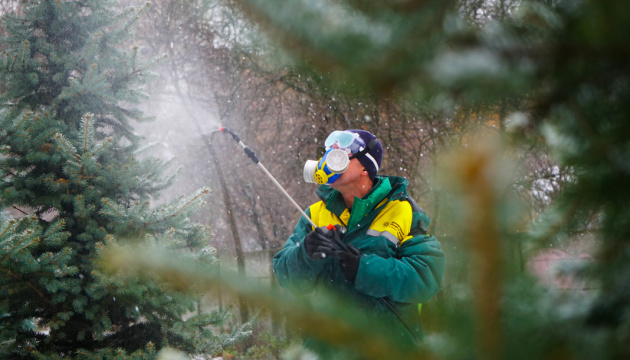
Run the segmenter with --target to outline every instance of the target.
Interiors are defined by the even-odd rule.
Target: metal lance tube
[[[317,226],[295,201],[290,195],[264,166],[253,151],[241,141],[239,136],[233,131],[225,127],[221,127],[219,131],[229,133],[234,139],[244,150],[248,157],[269,177],[276,186],[284,195],[313,227],[317,229]]]

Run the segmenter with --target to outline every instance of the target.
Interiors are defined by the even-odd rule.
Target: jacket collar
[[[405,178],[394,176],[376,176],[376,181],[372,189],[361,199],[355,197],[350,219],[347,227],[351,228],[363,218],[367,214],[371,211],[381,202],[392,193],[406,192],[406,187],[408,183]],[[316,193],[321,200],[324,201],[328,210],[339,216],[346,210],[346,205],[340,193],[327,185],[322,185],[317,189]]]

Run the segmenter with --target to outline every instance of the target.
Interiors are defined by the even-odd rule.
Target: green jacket
[[[273,269],[280,285],[297,294],[307,294],[320,286],[324,286],[355,299],[358,305],[390,318],[393,325],[390,329],[408,338],[412,342],[414,337],[418,339],[422,337],[423,332],[419,317],[418,304],[425,302],[439,291],[444,270],[445,259],[438,241],[425,231],[430,220],[408,195],[406,190],[408,183],[404,177],[377,176],[374,188],[361,199],[355,198],[352,211],[348,210],[340,193],[325,184],[318,188],[317,193],[321,200],[308,208],[305,213],[319,226],[340,224],[348,229],[343,241],[359,249],[362,255],[355,282],[351,283],[345,280],[338,266],[338,260],[333,258],[313,260],[307,255],[304,246],[300,246],[306,235],[314,229],[303,216],[281,251],[274,256]],[[413,338],[391,309],[380,298],[384,298],[399,313],[413,334]]]

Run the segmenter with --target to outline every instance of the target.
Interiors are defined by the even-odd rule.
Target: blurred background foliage
[[[222,125],[235,129],[282,184],[304,206],[314,201],[314,187],[301,182],[303,162],[320,156],[322,139],[333,129],[362,128],[376,133],[386,146],[382,173],[408,176],[412,194],[434,220],[430,229],[441,241],[449,263],[442,291],[422,309],[428,335],[420,358],[460,359],[477,358],[624,359],[630,357],[630,258],[629,121],[629,3],[624,1],[548,0],[532,1],[510,0],[403,0],[384,2],[350,0],[183,0],[155,2],[134,39],[146,58],[168,52],[169,60],[160,65],[161,77],[148,89],[152,97],[147,106],[170,131],[167,135],[138,127],[148,140],[164,142],[163,157],[177,156],[185,171],[177,192],[208,185],[213,189],[207,209],[197,212],[197,220],[210,224],[215,234],[214,244],[227,259],[235,258],[240,275],[259,276],[245,258],[256,251],[271,255],[282,246],[299,215],[244,156],[236,155],[234,142],[211,132]],[[308,331],[322,331],[316,315],[341,314],[338,306],[307,307],[316,298],[285,303],[286,294],[262,289],[233,278],[222,282],[209,274],[193,272],[181,278],[221,284],[243,297],[240,307],[280,310],[287,322]],[[351,330],[359,345],[349,343],[355,350],[373,343],[377,335],[360,328]],[[359,354],[381,359],[379,350]],[[184,271],[181,265],[172,265],[170,272]],[[272,315],[274,329],[283,322]],[[395,341],[384,344],[396,353]],[[121,0],[121,6],[139,1]]]
[[[153,47],[173,53],[173,63],[179,61],[177,79],[191,78],[181,90],[188,103],[186,113],[192,121],[207,122],[207,107],[217,122],[237,130],[281,183],[304,205],[314,201],[313,188],[301,182],[301,164],[320,155],[321,141],[332,128],[364,128],[377,134],[386,146],[383,173],[408,176],[414,196],[434,220],[431,229],[441,240],[449,262],[443,290],[422,312],[429,331],[425,346],[435,358],[624,358],[629,356],[628,287],[628,143],[628,26],[626,19],[630,4],[611,1],[429,1],[231,1],[184,1],[191,6],[208,3],[212,10],[170,19],[168,33],[182,40]],[[260,249],[278,250],[298,216],[264,178],[257,176],[247,159],[234,155],[233,143],[214,137],[206,157],[217,157],[227,180],[229,197],[217,198],[217,202],[233,204],[234,223],[242,224],[236,232],[225,225],[216,227],[217,241],[241,238],[245,252]],[[205,42],[189,41],[191,23],[206,29]],[[230,218],[219,211],[207,217],[218,224]]]
[[[236,130],[302,205],[313,201],[312,188],[300,182],[303,160],[317,157],[323,137],[335,128],[364,128],[378,134],[386,146],[384,173],[409,176],[414,195],[434,220],[431,231],[439,237],[450,261],[443,291],[422,311],[428,331],[425,356],[440,358],[625,358],[628,354],[628,279],[627,210],[628,90],[627,21],[628,3],[605,1],[405,1],[382,3],[361,1],[184,1],[185,7],[206,6],[205,11],[175,13],[166,6],[156,5],[155,20],[169,15],[170,22],[153,21],[173,42],[160,43],[162,37],[145,36],[154,49],[172,53],[172,74],[163,78],[165,89],[174,77],[180,80],[179,94],[188,101],[185,117],[205,123],[209,110],[217,121]],[[217,226],[217,240],[241,237],[243,249],[279,249],[298,216],[268,184],[243,157],[235,156],[233,144],[214,135],[207,157],[215,156],[227,180],[229,197],[217,197],[218,203],[232,203],[235,227]],[[281,306],[288,320],[301,314]],[[536,265],[561,264],[537,272]],[[318,327],[302,321],[307,331]],[[354,334],[368,343],[373,338]],[[215,213],[210,219],[230,217]]]

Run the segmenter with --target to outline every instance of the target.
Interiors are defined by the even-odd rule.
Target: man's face
[[[358,183],[358,181],[362,175],[365,169],[358,159],[350,159],[350,163],[348,169],[339,176],[340,177],[330,185],[332,188],[341,191],[348,187]]]

